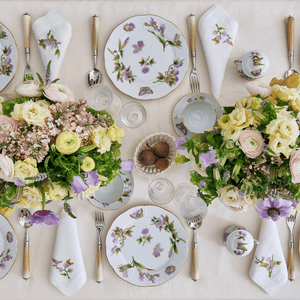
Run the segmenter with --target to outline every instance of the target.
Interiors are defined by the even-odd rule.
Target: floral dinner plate
[[[126,204],[129,200],[133,192],[134,182],[133,184],[133,179],[132,175],[128,172],[122,172],[125,174],[119,173],[117,176],[108,186],[102,187],[98,190],[91,196],[88,199],[91,204],[103,210],[113,210],[118,208]]]
[[[17,237],[13,228],[7,219],[0,213],[0,280],[8,274],[12,267],[16,259],[17,255]]]
[[[9,30],[0,21],[0,92],[6,87],[13,78],[16,72],[18,63],[18,50],[13,36]]]
[[[178,274],[186,259],[187,253],[187,235],[183,226],[177,217],[169,211],[157,206],[148,205],[146,206],[136,206],[119,215],[112,224],[107,234],[106,241],[106,254],[110,264],[118,276],[128,282],[138,286],[156,286],[162,284],[171,279]]]
[[[180,99],[175,106],[173,110],[172,117],[172,122],[174,129],[179,136],[185,136],[190,139],[194,134],[195,133],[190,132],[184,125],[182,116],[184,110],[187,105],[193,101],[198,100],[204,100],[210,103],[214,108],[216,112],[217,118],[218,120],[223,115],[221,106],[220,105],[214,98],[207,94],[203,93],[193,93],[185,96]]]
[[[106,72],[116,87],[124,93],[136,99],[143,100],[157,99],[167,95],[175,89],[182,81],[185,75],[189,65],[189,53],[187,44],[183,36],[175,25],[168,21],[158,16],[152,15],[142,15],[129,18],[114,29],[106,43],[104,55]]]

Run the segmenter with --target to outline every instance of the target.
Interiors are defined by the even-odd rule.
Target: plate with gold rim
[[[13,228],[9,221],[0,213],[0,279],[1,279],[7,275],[11,269],[16,259],[17,255],[17,237]]]
[[[12,34],[7,27],[5,27],[0,21],[0,92],[8,85],[13,78],[16,72],[18,63],[18,49],[16,43]]]
[[[124,93],[136,99],[143,100],[152,100],[162,98],[178,87],[185,77],[189,64],[189,52],[187,44],[183,36],[177,27],[169,21],[161,17],[154,15],[140,15],[129,18],[115,28],[112,32],[106,44],[104,52],[105,67],[108,75],[115,86]]]
[[[183,113],[185,109],[188,104],[194,101],[200,100],[204,100],[212,105],[216,113],[217,117],[217,119],[220,119],[223,114],[222,109],[220,105],[217,100],[216,100],[211,96],[207,94],[203,93],[193,93],[186,95],[179,100],[174,107],[172,114],[172,122],[174,129],[179,136],[184,136],[190,139],[195,134],[191,132],[185,127],[185,126],[183,122]]]
[[[148,205],[144,206],[136,206],[127,210],[116,218],[108,231],[106,238],[106,251],[107,259],[117,275],[124,280],[132,284],[139,286],[156,286],[164,283],[173,278],[179,273],[187,257],[187,235],[185,229],[179,219],[172,213],[158,206]]]

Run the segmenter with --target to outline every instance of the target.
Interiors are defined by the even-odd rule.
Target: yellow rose
[[[16,204],[12,209],[8,207],[9,208],[4,208],[0,207],[0,213],[1,213],[5,216],[3,217],[7,217],[9,216],[16,210],[17,206]]]
[[[26,177],[31,177],[35,176],[40,173],[39,172],[37,168],[37,163],[35,159],[31,158],[28,158],[23,161],[19,160],[15,162],[14,167],[14,176],[21,180],[22,181],[28,184],[34,182],[31,180],[25,180]]]
[[[231,124],[232,127],[236,127],[242,129],[248,127],[253,123],[254,117],[250,109],[241,108],[237,108],[231,112],[229,116],[230,116]]]
[[[23,189],[22,193],[22,197],[19,199],[18,200],[18,207],[31,208],[41,209],[42,207],[42,195],[39,189],[34,186],[32,187],[25,186]]]
[[[81,140],[79,136],[75,133],[70,131],[66,131],[59,134],[56,140],[56,147],[58,151],[64,154],[70,154],[74,153],[79,149],[81,144]]]
[[[290,140],[286,139],[270,138],[269,144],[269,148],[275,153],[269,152],[270,156],[271,155],[279,156],[280,154],[281,153],[285,155],[287,159],[290,156],[293,150],[293,149],[290,148],[289,145],[293,146],[293,144],[290,144]]]
[[[291,88],[286,87],[286,86],[275,85],[272,87],[273,93],[272,91],[272,96],[274,99],[278,98],[283,101],[286,102],[295,98],[298,97],[299,93],[298,93],[297,89]]]
[[[116,127],[118,126],[116,124],[115,122],[113,125],[108,128],[107,135],[112,141],[119,141],[117,142],[121,143],[121,139],[125,134],[125,129]]]
[[[222,115],[222,117],[218,120],[218,124],[222,130],[223,129],[224,129],[229,127],[231,122],[230,123],[230,118],[228,114],[224,114],[226,115]]]
[[[91,136],[90,138],[94,145],[99,148],[99,152],[102,154],[110,150],[111,144],[111,139],[107,136],[106,131],[106,129],[100,126],[99,126],[94,130],[92,131]]]
[[[91,157],[87,157],[83,162],[83,166],[82,164],[81,168],[83,171],[88,172],[92,171],[95,167],[95,163],[94,161]]]
[[[300,94],[299,96],[294,98],[295,99],[290,100],[289,104],[290,104],[294,111],[298,111],[299,113],[300,109]]]
[[[236,103],[236,108],[250,108],[252,103],[252,97],[243,97],[238,101]]]
[[[238,141],[241,134],[243,130],[242,128],[238,128],[234,126],[231,126],[221,131],[221,134],[224,138],[224,140],[228,140],[230,139],[234,141],[234,142]]]
[[[68,189],[55,182],[53,182],[53,186],[54,188],[53,190],[49,184],[48,190],[49,196],[49,198],[52,200],[63,200],[68,194]]]
[[[32,101],[28,101],[28,102],[23,103],[21,108],[22,110],[21,115],[22,113],[22,119],[23,119],[29,124],[37,125],[40,126],[44,126],[45,124],[45,119],[49,117],[50,115],[50,110],[46,107],[41,104]],[[17,111],[19,111],[19,107]]]

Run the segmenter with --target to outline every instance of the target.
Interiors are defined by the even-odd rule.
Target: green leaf
[[[183,164],[190,161],[190,159],[189,159],[183,155],[177,154],[177,155],[174,159],[174,160],[176,164],[176,165],[181,164]]]
[[[236,107],[230,107],[232,106],[228,107],[223,107],[226,114],[230,114],[235,108]]]

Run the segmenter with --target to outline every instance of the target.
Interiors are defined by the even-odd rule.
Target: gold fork
[[[297,211],[293,214],[292,214],[288,217],[287,218],[287,225],[290,231],[289,246],[288,262],[287,266],[288,270],[288,278],[290,281],[294,281],[295,278],[294,265],[295,256],[294,251],[294,240],[293,231],[296,219]]]
[[[190,82],[192,93],[199,92],[200,92],[200,88],[199,77],[198,73],[196,70],[196,19],[195,15],[191,14],[188,17],[188,28],[190,40],[190,49],[192,58],[193,68],[190,75]]]
[[[102,249],[101,232],[103,229],[105,224],[104,220],[104,216],[103,212],[95,212],[95,223],[98,234],[98,242],[96,266],[96,281],[97,283],[101,283],[103,280],[103,274],[102,255]]]

